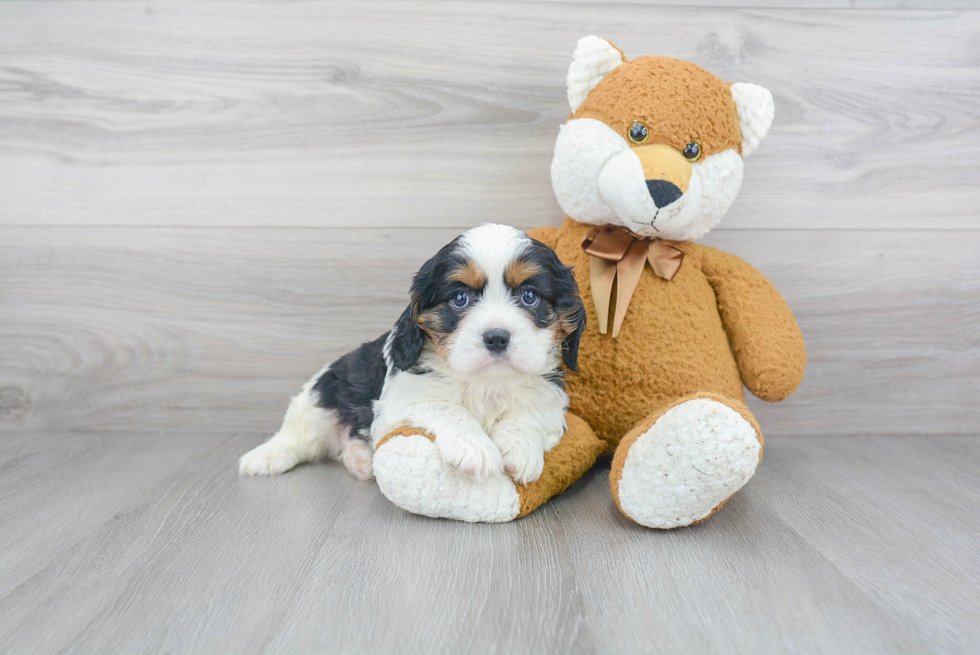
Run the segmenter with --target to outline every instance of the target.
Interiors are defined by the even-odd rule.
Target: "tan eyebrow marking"
[[[473,261],[467,261],[461,266],[456,268],[448,277],[449,280],[456,281],[466,285],[473,289],[482,289],[486,282],[486,276]]]
[[[505,269],[504,276],[506,282],[510,287],[515,288],[519,287],[530,278],[542,272],[540,266],[535,263],[525,260],[516,260],[510,262]]]

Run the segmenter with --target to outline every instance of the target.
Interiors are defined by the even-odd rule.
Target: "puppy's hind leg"
[[[364,481],[374,480],[373,463],[374,452],[371,446],[364,440],[357,438],[352,438],[347,444],[342,453],[342,460],[347,470],[358,479]]]
[[[252,476],[275,475],[288,471],[298,464],[323,459],[338,459],[350,440],[347,429],[340,422],[336,409],[322,407],[318,404],[319,394],[313,387],[322,375],[326,373],[328,367],[316,374],[291,401],[280,429],[271,439],[242,456],[239,461],[239,474]]]

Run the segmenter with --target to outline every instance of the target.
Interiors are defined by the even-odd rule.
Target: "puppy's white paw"
[[[454,469],[483,482],[502,469],[501,453],[487,435],[475,432],[460,432],[436,435],[436,442],[444,463],[450,468]]]
[[[299,464],[299,458],[294,451],[273,439],[248,452],[239,459],[239,475],[261,476],[276,475],[287,471]]]
[[[549,423],[544,434],[544,452],[548,452],[558,444],[568,428],[563,415],[560,420],[555,420]]]
[[[345,466],[358,480],[367,481],[374,479],[373,462],[373,449],[366,443],[359,439],[352,439],[346,446],[342,455],[342,459]]]
[[[539,449],[535,449],[524,443],[515,442],[506,452],[502,452],[503,467],[505,472],[518,483],[525,484],[535,481],[540,477],[544,466],[544,453]]]
[[[493,430],[491,439],[500,451],[504,471],[518,483],[525,484],[540,478],[544,465],[544,449],[529,438],[513,423],[502,422]]]

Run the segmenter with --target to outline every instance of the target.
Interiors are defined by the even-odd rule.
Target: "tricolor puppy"
[[[416,427],[431,433],[447,467],[481,480],[502,470],[521,483],[537,480],[542,471],[544,453],[557,444],[565,429],[564,416],[568,403],[563,381],[564,369],[575,371],[578,343],[585,325],[585,313],[574,278],[551,249],[514,228],[488,223],[462,234],[425,263],[414,277],[410,304],[390,331],[318,371],[291,402],[278,434],[240,458],[240,474],[263,475],[283,473],[300,463],[320,459],[340,459],[358,479],[372,479],[373,444],[398,427]]]

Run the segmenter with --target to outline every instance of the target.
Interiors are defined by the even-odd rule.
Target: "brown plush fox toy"
[[[480,482],[444,467],[430,435],[406,428],[379,441],[373,468],[383,494],[401,507],[415,513],[471,521],[504,521],[523,516],[568,487],[603,454],[612,455],[611,492],[622,513],[641,525],[662,528],[690,525],[708,517],[749,480],[761,460],[763,439],[757,422],[744,404],[743,385],[763,400],[778,401],[790,395],[802,380],[806,358],[803,339],[789,306],[762,273],[735,256],[691,242],[711,230],[727,212],[742,182],[743,160],[759,145],[773,119],[773,98],[766,88],[746,83],[728,84],[693,64],[664,57],[641,57],[630,62],[610,43],[593,35],[580,40],[567,76],[571,115],[558,136],[551,173],[558,202],[569,217],[561,227],[538,228],[530,234],[553,248],[574,273],[589,316],[578,354],[579,374],[569,376],[568,431],[547,455],[540,479],[521,486],[502,473]]]

